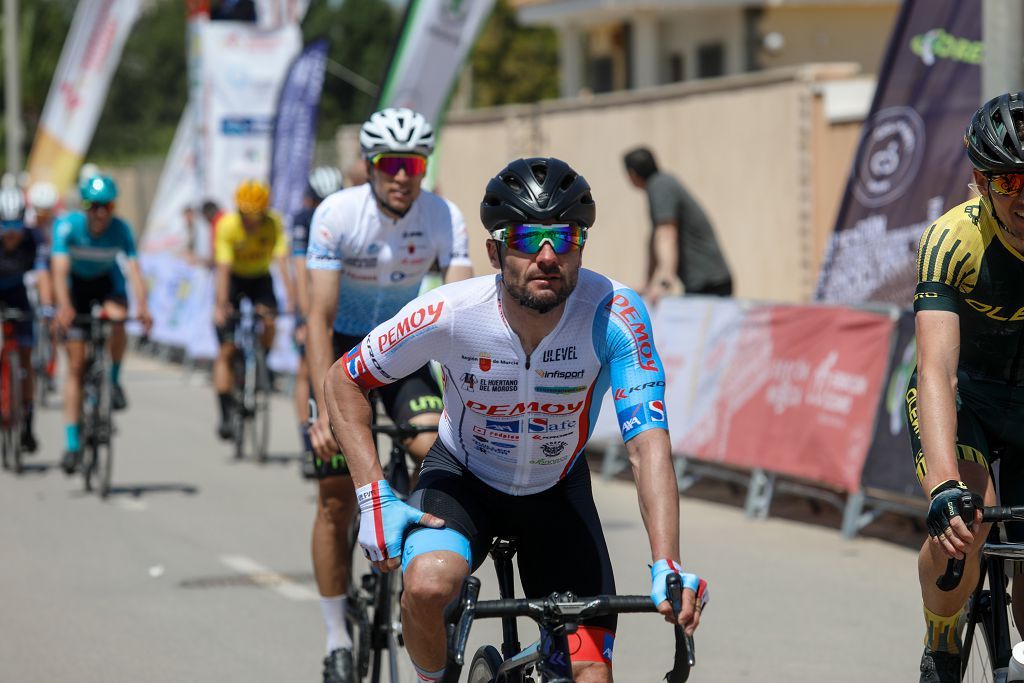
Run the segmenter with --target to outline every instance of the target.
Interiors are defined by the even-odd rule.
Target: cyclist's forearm
[[[228,293],[230,277],[230,265],[221,263],[217,264],[215,287],[215,301],[217,306],[225,306],[228,301]]]
[[[641,514],[648,534],[653,561],[667,558],[676,560],[680,559],[679,550],[679,496],[670,448],[668,432],[661,429],[650,429],[625,442],[636,483]]]
[[[54,294],[49,271],[44,269],[37,270],[36,285],[41,306],[53,307],[54,303]]]
[[[147,294],[145,285],[137,259],[130,259],[127,264],[131,283],[138,307],[140,311],[144,311],[148,310]]]
[[[283,256],[278,259],[278,268],[284,280],[285,292],[288,300],[287,303],[288,310],[293,313],[298,312],[300,309],[297,299],[295,279],[291,270],[289,260],[287,256]]]
[[[346,463],[351,474],[355,488],[383,479],[384,475],[376,451],[370,427],[372,418],[371,404],[359,388],[346,376],[340,361],[333,364],[327,373],[324,389],[324,401],[335,437],[346,457]]]
[[[61,256],[54,256],[52,264],[54,291],[57,305],[65,307],[71,307],[70,294],[68,283],[69,263],[67,257]]]
[[[921,367],[918,371],[918,416],[922,446],[925,457],[926,475],[922,484],[926,494],[937,485],[951,479],[960,479],[956,458],[956,440],[957,418],[955,401],[956,387],[956,377],[943,369]]]
[[[297,313],[303,317],[308,317],[310,305],[308,279],[307,272],[305,266],[305,257],[292,258],[292,263],[295,281],[295,289]]]
[[[317,405],[322,408],[324,404],[324,382],[333,361],[333,352],[330,325],[322,314],[313,311],[307,320],[307,330],[306,355],[311,384]]]

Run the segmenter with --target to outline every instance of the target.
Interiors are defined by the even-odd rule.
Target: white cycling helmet
[[[55,185],[47,181],[39,181],[30,186],[28,192],[28,202],[35,210],[49,210],[55,208],[59,201],[59,194]]]
[[[308,184],[311,191],[320,202],[331,194],[341,189],[343,185],[342,175],[340,170],[332,166],[321,166],[313,169],[308,176]]]
[[[23,221],[25,213],[25,201],[21,190],[16,187],[3,187],[0,191],[0,220],[7,222]]]
[[[408,108],[387,108],[372,114],[362,127],[360,133],[360,144],[363,155],[367,158],[380,153],[408,153],[429,156],[434,150],[434,136],[432,127],[423,115]]]

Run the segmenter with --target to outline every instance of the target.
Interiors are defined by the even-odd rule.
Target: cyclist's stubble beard
[[[528,276],[529,262],[517,273],[514,267],[510,266],[505,247],[498,247],[498,256],[501,268],[502,281],[508,294],[520,305],[542,314],[549,312],[567,300],[577,285],[580,262],[562,264],[556,259],[549,261],[537,261],[536,266],[541,273],[546,275],[561,274],[560,287],[534,293],[530,293]]]
[[[411,179],[402,172],[403,179],[398,181],[397,176],[390,177],[377,171],[373,166],[367,163],[369,176],[368,180],[373,194],[380,208],[387,214],[396,219],[401,219],[406,215],[421,192],[422,175]],[[389,200],[389,193],[396,188],[408,189],[407,198],[398,202]]]

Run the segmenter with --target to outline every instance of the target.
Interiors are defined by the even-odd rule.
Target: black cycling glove
[[[968,507],[977,508],[982,504],[981,497],[971,492],[963,481],[949,480],[931,489],[931,501],[927,516],[927,526],[929,534],[934,537],[942,536],[954,518],[961,517],[966,503]],[[968,519],[963,520],[970,527],[974,520],[973,511]]]

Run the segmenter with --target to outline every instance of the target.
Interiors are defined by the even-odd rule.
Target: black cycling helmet
[[[491,232],[509,223],[524,222],[570,222],[589,228],[594,224],[596,209],[590,187],[586,180],[563,161],[555,158],[531,158],[515,160],[488,182],[480,209],[480,217],[485,228]]]
[[[988,174],[1019,173],[1024,172],[1024,140],[1018,133],[1018,127],[1024,119],[1024,94],[1017,92],[1010,92],[989,100],[975,112],[966,130],[964,139],[969,159],[976,169]]]

